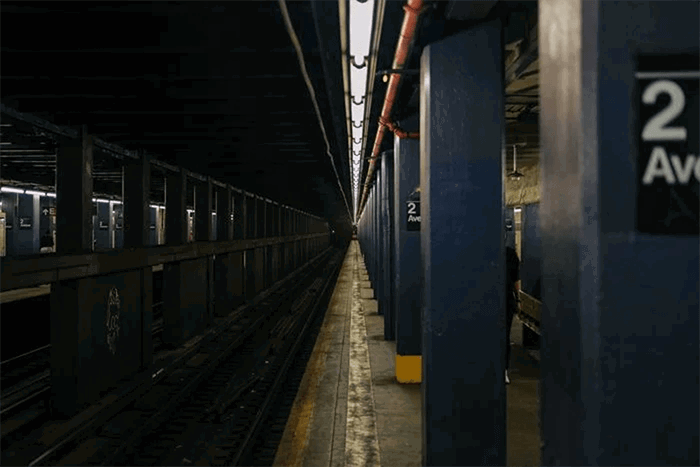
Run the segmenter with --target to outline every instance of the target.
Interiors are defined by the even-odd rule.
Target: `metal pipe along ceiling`
[[[390,122],[390,116],[396,96],[401,78],[401,74],[397,73],[393,73],[390,77],[380,119],[380,123],[375,140],[367,176],[365,180],[361,201],[358,206],[357,220],[361,215],[368,196],[369,188],[372,177],[375,171],[376,162],[387,125],[383,122]],[[415,33],[418,17],[423,6],[423,0],[408,0],[407,5],[404,6],[405,13],[392,65],[392,70],[399,70],[404,68],[408,53],[410,43]]]

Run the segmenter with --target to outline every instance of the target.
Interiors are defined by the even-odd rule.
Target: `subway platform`
[[[322,327],[292,408],[275,460],[275,466],[422,466],[421,403],[421,384],[399,384],[395,377],[396,342],[384,340],[384,318],[379,314],[358,242],[354,240],[350,245]],[[512,382],[507,387],[508,410],[507,415],[507,465],[540,465],[539,406],[538,400],[539,364],[517,341],[522,339],[517,321],[511,338],[515,341],[512,349],[510,377]]]

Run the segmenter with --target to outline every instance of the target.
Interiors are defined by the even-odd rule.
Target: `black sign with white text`
[[[420,215],[420,201],[407,201],[406,205],[407,207],[407,231],[420,231],[421,216]]]
[[[700,231],[700,96],[700,62],[698,56],[687,56],[673,57],[641,57],[636,77],[637,90],[639,153],[637,159],[637,201],[636,224],[637,231],[644,233],[672,235],[697,235]]]

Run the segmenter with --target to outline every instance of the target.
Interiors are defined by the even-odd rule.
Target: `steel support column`
[[[245,251],[245,292],[246,299],[249,300],[255,296],[256,285],[255,276],[255,249]],[[246,194],[245,203],[246,201],[247,234],[247,238],[257,238],[257,205],[255,196]]]
[[[130,248],[144,247],[150,245],[150,208],[149,204],[150,182],[150,157],[144,153],[138,160],[127,163],[124,169],[123,185],[124,233],[124,248]],[[150,367],[152,360],[152,325],[153,317],[152,313],[153,293],[153,272],[151,267],[147,267],[140,270],[141,327],[142,368]]]
[[[396,319],[396,360],[395,369],[397,381],[401,383],[413,383],[421,381],[421,296],[422,272],[420,257],[420,222],[408,217],[419,214],[419,189],[420,178],[419,143],[416,139],[402,139],[394,136],[394,223],[393,227],[395,236],[394,249],[394,311]],[[400,126],[410,133],[418,130],[418,118],[414,117],[407,122],[401,122]],[[415,208],[407,203],[414,202]]]
[[[542,285],[541,416],[544,465],[700,465],[699,334],[699,279],[698,202],[700,190],[699,157],[700,2],[628,2],[543,0],[539,2],[542,165],[541,233],[542,237]]]
[[[213,241],[214,235],[212,222],[213,202],[213,183],[209,176],[206,181],[199,183],[195,188],[195,217],[194,222],[195,234],[194,236],[196,241]],[[214,309],[214,259],[212,255],[202,260],[205,264],[206,272],[205,280],[206,308],[206,315],[203,320],[207,326],[213,317]]]
[[[504,255],[502,214],[503,194],[502,176],[503,92],[502,26],[500,20],[493,20],[425,47],[421,60],[420,124],[421,195],[421,251],[424,274],[423,305],[423,465],[506,465],[504,353],[505,349]]]
[[[88,135],[84,127],[78,140],[64,140],[62,145],[57,154],[56,183],[57,200],[56,217],[57,228],[56,233],[56,253],[63,255],[84,253],[92,250],[92,199],[93,181],[92,177],[93,155],[93,145],[92,136]]]
[[[211,220],[213,208],[213,185],[210,179],[195,186],[195,219],[194,223],[195,229],[195,241],[210,241],[213,239],[212,224]]]
[[[178,173],[168,173],[166,181],[166,223],[166,245],[178,245],[187,243],[187,214],[186,210],[187,192],[187,175],[185,170],[182,170]]]
[[[385,340],[395,340],[396,336],[395,329],[395,318],[393,306],[393,254],[394,238],[392,226],[394,209],[393,202],[393,172],[394,168],[393,163],[393,150],[389,150],[381,153],[381,171],[382,175],[381,186],[382,197],[381,201],[382,207],[381,213],[382,225],[382,251],[383,255],[381,271],[382,281],[382,288],[381,303],[379,308],[383,310],[384,318],[384,336]]]
[[[93,396],[85,393],[90,383],[90,376],[84,366],[91,353],[91,317],[83,304],[88,283],[85,279],[58,281],[52,285],[50,310],[51,322],[51,394],[53,411],[63,416],[72,416]],[[77,140],[63,140],[57,155],[56,177],[57,209],[56,253],[64,255],[85,253],[92,250],[92,192],[93,140],[84,126]]]
[[[150,208],[149,204],[150,182],[150,161],[147,155],[143,154],[138,160],[129,161],[125,164],[123,181],[124,237],[124,248],[131,248],[149,245]]]
[[[224,316],[229,313],[238,302],[240,291],[240,273],[239,269],[242,257],[240,252],[216,255],[214,272],[215,278],[215,315]],[[218,224],[217,241],[233,240],[234,236],[233,207],[233,192],[230,186],[217,190],[217,218]]]

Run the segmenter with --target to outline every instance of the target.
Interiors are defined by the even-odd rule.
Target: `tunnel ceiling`
[[[4,106],[77,130],[82,125],[103,140],[131,150],[144,150],[160,161],[185,168],[337,222],[349,223],[347,210],[306,85],[278,3],[269,1],[179,2],[1,2],[0,7],[2,59],[0,97]],[[506,102],[507,142],[528,142],[519,152],[519,164],[536,164],[538,149],[537,119],[538,103],[536,44],[532,2],[478,2],[469,7],[453,2],[426,2],[406,68],[418,70],[421,49],[429,43],[455,33],[494,12],[508,17],[506,70],[507,90]],[[301,45],[338,174],[347,200],[351,200],[339,45],[338,6],[336,1],[287,2],[291,20]],[[12,141],[13,153],[1,146],[3,178],[51,185],[55,168],[55,139],[3,114],[2,142]],[[403,18],[403,1],[386,1],[376,70],[389,69]],[[407,74],[401,86],[393,116],[397,121],[418,111],[418,74]],[[95,188],[106,192],[119,190],[119,165],[104,155],[95,155]],[[369,125],[369,141],[373,144],[386,86],[376,75]],[[382,149],[392,148],[391,138],[385,137]],[[507,168],[512,167],[512,151],[509,147]],[[163,185],[154,180],[155,190]]]

